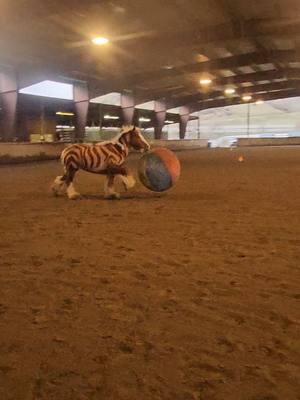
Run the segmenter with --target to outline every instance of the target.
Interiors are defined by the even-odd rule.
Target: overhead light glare
[[[96,37],[91,40],[93,44],[98,45],[105,45],[109,43],[109,39],[108,39],[104,37]]]
[[[169,124],[173,124],[175,122],[170,120],[165,120],[165,123]]]
[[[242,98],[243,101],[247,102],[252,100],[252,96],[250,95],[243,95]]]
[[[119,118],[119,116],[107,115],[109,114],[105,115],[104,114],[104,119],[110,120],[108,119],[113,120],[118,120]]]
[[[261,105],[264,104],[264,101],[262,100],[258,100],[254,103],[257,105]]]
[[[235,89],[233,88],[226,88],[224,92],[226,95],[231,95],[235,93]]]
[[[199,81],[201,85],[206,86],[211,84],[212,83],[212,79],[208,78],[204,78],[206,79],[200,79],[200,81]]]
[[[74,113],[72,112],[67,112],[60,111],[56,112],[56,115],[67,116],[74,116]]]
[[[139,120],[141,122],[149,122],[152,120],[150,118],[142,117],[140,117]]]

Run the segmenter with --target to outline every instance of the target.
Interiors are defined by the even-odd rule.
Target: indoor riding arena
[[[29,0],[25,2],[4,2],[1,13],[0,112],[0,400],[300,400],[300,49],[299,45],[300,5],[296,0],[225,1],[192,0],[180,1],[85,1]]]

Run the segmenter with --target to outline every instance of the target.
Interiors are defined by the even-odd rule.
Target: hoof
[[[65,188],[65,183],[62,179],[63,177],[61,176],[56,177],[56,178],[51,186],[51,190],[54,196],[58,196],[63,193],[63,192]]]
[[[113,193],[105,195],[105,197],[103,198],[110,200],[119,200],[120,198],[120,194],[118,193]]]
[[[123,177],[123,184],[126,191],[134,187],[136,183],[135,179],[131,176],[126,176],[128,177]]]
[[[59,195],[59,192],[55,186],[53,184],[50,189],[51,189],[52,194],[56,197],[60,196]]]
[[[81,198],[81,197],[80,193],[75,192],[77,193],[73,193],[69,195],[68,194],[68,198],[71,200],[76,200]]]

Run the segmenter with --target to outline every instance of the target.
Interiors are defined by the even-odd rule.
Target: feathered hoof
[[[63,193],[63,192],[65,189],[65,183],[66,182],[62,181],[62,176],[57,176],[50,188],[51,191],[54,196],[58,196]]]
[[[69,193],[68,198],[71,200],[76,200],[81,198],[81,197],[80,193],[75,192],[70,194]]]
[[[122,178],[124,187],[126,191],[134,187],[136,183],[135,179],[131,176],[123,176]]]
[[[119,200],[120,198],[120,194],[118,193],[110,193],[112,194],[108,194],[104,196],[105,199],[110,200]]]

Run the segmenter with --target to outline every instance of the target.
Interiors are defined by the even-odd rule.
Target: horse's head
[[[150,145],[143,136],[139,128],[138,128],[134,126],[123,126],[121,131],[121,135],[125,137],[126,142],[127,146],[132,148],[135,150],[146,151],[150,150]]]

